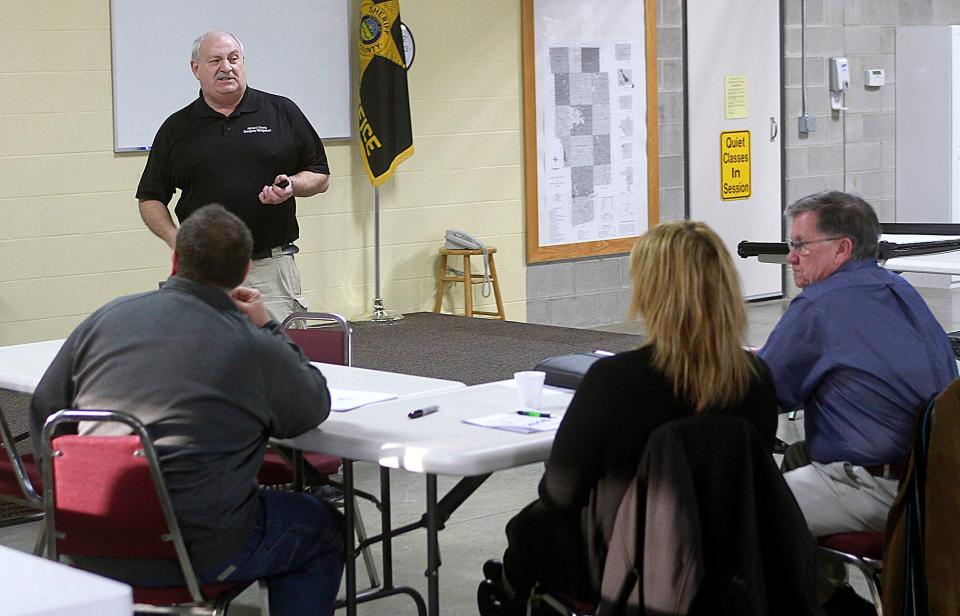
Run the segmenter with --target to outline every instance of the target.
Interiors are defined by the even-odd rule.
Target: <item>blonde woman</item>
[[[539,499],[525,508],[507,524],[508,545],[503,562],[489,561],[483,566],[486,579],[477,591],[481,615],[522,613],[524,602],[533,586],[587,600],[598,599],[603,562],[619,503],[635,472],[650,433],[665,422],[699,413],[724,413],[742,417],[757,427],[768,450],[772,450],[777,422],[777,400],[767,366],[743,348],[746,317],[739,279],[729,254],[717,234],[701,222],[685,221],[660,224],[641,237],[630,254],[633,291],[630,313],[642,317],[648,334],[641,348],[597,361],[582,380],[559,429],[539,489]]]

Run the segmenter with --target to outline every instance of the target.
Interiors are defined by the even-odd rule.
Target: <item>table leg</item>
[[[426,479],[427,517],[427,569],[425,573],[428,583],[428,615],[433,616],[439,616],[439,587],[438,572],[441,563],[440,559],[438,539],[439,525],[437,499],[437,476],[433,474],[428,474]]]
[[[364,539],[358,546],[352,533],[346,538],[347,554],[345,599],[337,601],[337,608],[346,606],[348,616],[356,616],[356,605],[399,594],[405,594],[414,601],[419,616],[439,616],[439,583],[438,574],[441,561],[439,549],[438,534],[446,522],[459,506],[485,482],[489,474],[463,478],[440,499],[438,499],[437,476],[432,474],[426,475],[426,512],[419,521],[394,529],[391,524],[389,469],[380,467],[381,493],[381,534]],[[408,586],[393,587],[392,550],[392,538],[420,528],[427,531],[427,568],[424,575],[428,578],[428,595],[426,604],[418,591]],[[362,548],[377,543],[383,543],[383,589],[373,589],[357,594],[355,560]],[[343,468],[344,482],[344,500],[355,493],[352,461],[344,460]],[[353,506],[345,503],[345,515],[352,515]],[[348,530],[352,531],[352,522]]]
[[[303,452],[298,449],[292,449],[293,483],[293,491],[298,492],[303,492],[305,487],[305,470]]]
[[[380,475],[381,527],[381,532],[383,536],[382,547],[382,558],[383,580],[384,588],[393,588],[392,554],[392,535],[390,531],[392,527],[391,512],[390,489],[390,472],[389,468],[380,466]]]
[[[342,467],[344,492],[345,540],[345,576],[346,612],[348,616],[356,616],[357,610],[356,565],[354,554],[355,542],[355,534],[354,525],[356,504],[354,494],[354,476],[353,461],[348,459],[342,459]]]
[[[359,604],[401,594],[409,596],[415,605],[418,616],[427,616],[427,607],[420,593],[412,587],[405,586],[393,587],[392,553],[392,538],[395,533],[391,528],[390,483],[389,469],[380,466],[381,496],[381,534],[367,539],[357,545],[355,538],[353,521],[356,505],[354,497],[356,492],[355,487],[353,460],[343,459],[344,514],[346,518],[345,529],[346,534],[345,541],[345,598],[337,601],[336,608],[346,607],[347,616],[355,616]],[[356,592],[356,566],[355,561],[362,547],[379,542],[383,544],[383,585],[381,589],[372,588],[361,593]]]

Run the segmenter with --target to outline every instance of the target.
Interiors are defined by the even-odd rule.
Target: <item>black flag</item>
[[[402,49],[399,4],[398,0],[362,0],[360,7],[359,45],[360,67],[360,84],[358,117],[360,144],[369,178],[373,186],[379,186],[387,181],[398,165],[414,153],[413,145],[406,66]]]

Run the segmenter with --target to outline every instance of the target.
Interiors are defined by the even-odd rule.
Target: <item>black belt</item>
[[[294,244],[285,244],[283,245],[261,250],[253,253],[250,258],[253,260],[257,260],[274,257],[273,258],[282,256],[295,254],[299,252],[299,248]]]
[[[902,468],[900,464],[890,464],[886,465],[878,465],[864,466],[865,470],[875,477],[890,479],[899,479],[900,477]]]

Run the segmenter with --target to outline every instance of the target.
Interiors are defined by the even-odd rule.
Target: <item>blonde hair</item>
[[[643,346],[652,346],[654,365],[673,383],[675,395],[687,401],[698,412],[735,403],[743,399],[757,370],[742,347],[747,318],[738,275],[727,250],[715,232],[702,222],[680,221],[660,224],[639,238],[631,252],[631,271],[633,290],[630,314],[644,319],[648,337]]]

